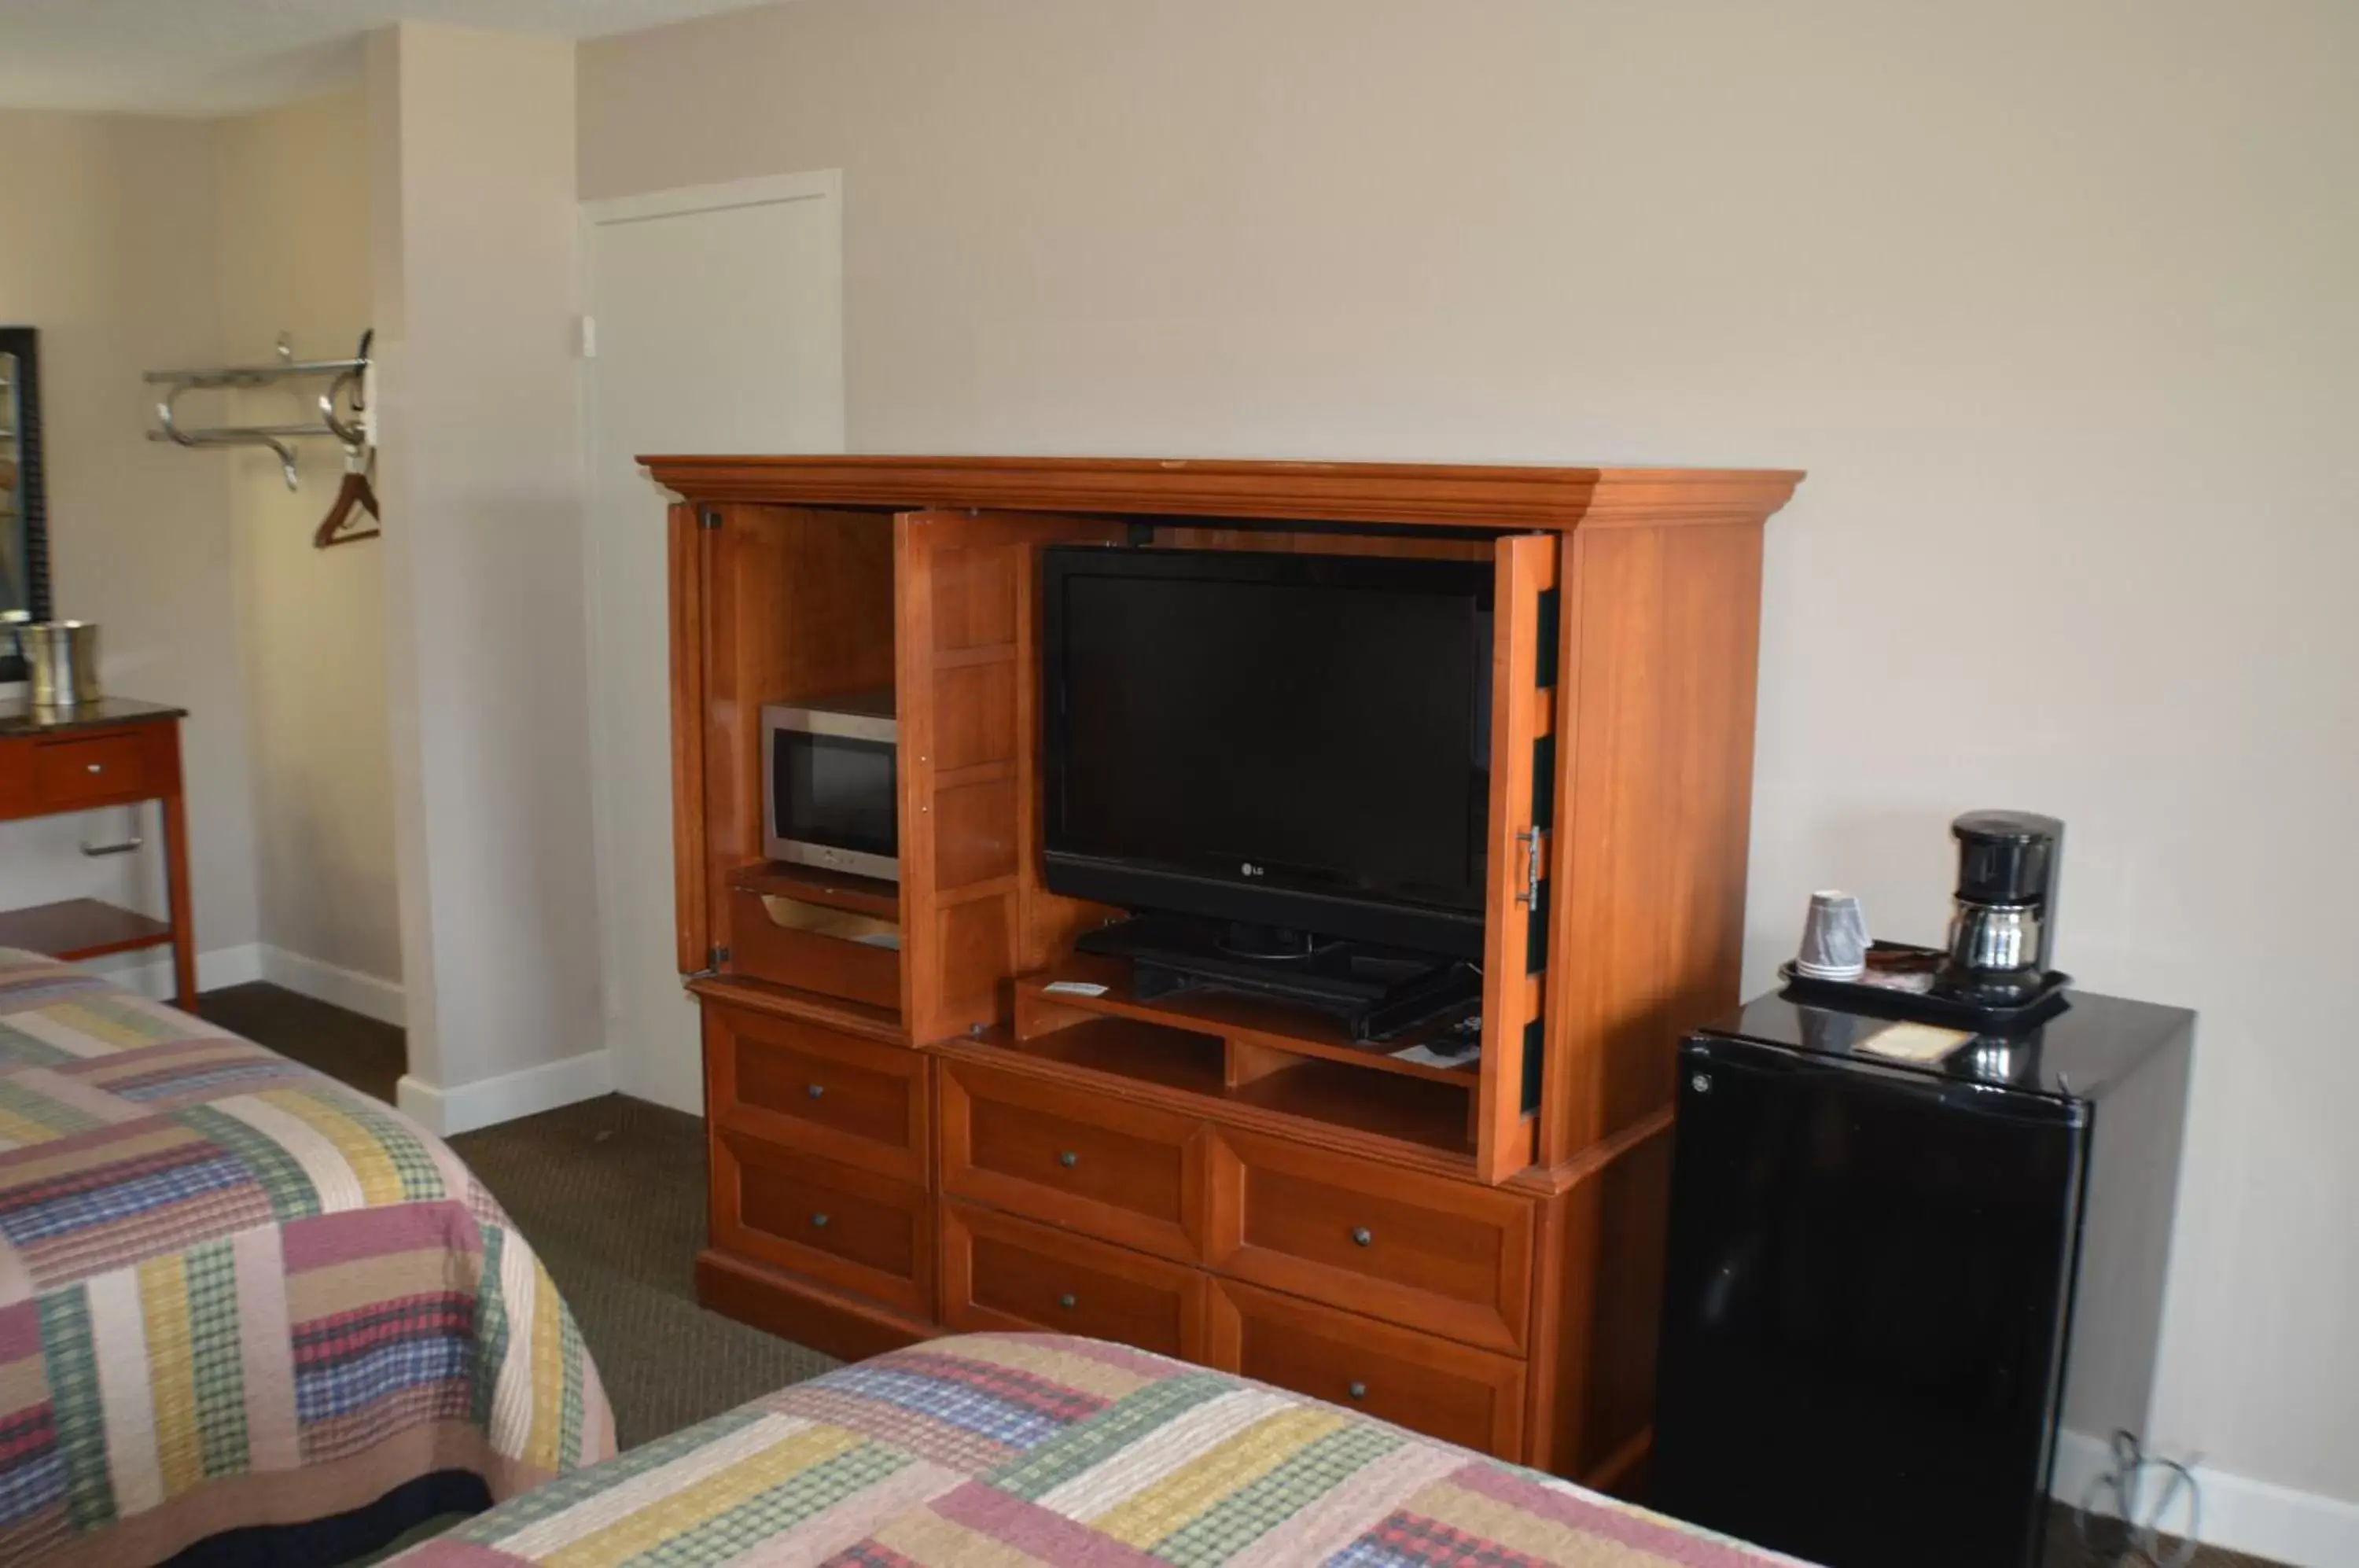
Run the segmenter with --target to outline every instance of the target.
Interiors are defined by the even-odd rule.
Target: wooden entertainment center
[[[1647,1452],[1676,1040],[1736,1000],[1749,824],[1762,528],[1801,477],[1789,472],[1021,459],[651,457],[643,461],[669,491],[679,965],[702,1006],[712,1188],[710,1247],[697,1260],[701,1300],[717,1310],[840,1356],[859,1356],[948,1331],[1032,1328],[1116,1339],[1288,1387],[1603,1487],[1628,1480]],[[1039,550],[1073,543],[1478,559],[1492,564],[1495,601],[1482,1053],[1473,1064],[1439,1068],[1393,1055],[1416,1038],[1357,1044],[1332,1018],[1267,998],[1200,991],[1142,1000],[1125,961],[1075,953],[1073,939],[1119,912],[1049,893],[1040,874]],[[879,687],[896,696],[901,877],[897,885],[764,859],[761,707]]]

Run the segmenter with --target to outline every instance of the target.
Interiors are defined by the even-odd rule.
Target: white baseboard
[[[2254,1479],[2200,1464],[2193,1467],[2200,1488],[2201,1513],[2197,1533],[2205,1543],[2299,1568],[2339,1568],[2359,1562],[2359,1504]],[[2068,1431],[2060,1432],[2052,1494],[2068,1506],[2077,1505],[2093,1483],[2111,1469],[2110,1448],[2103,1439]]]
[[[260,978],[287,989],[397,1027],[406,1024],[405,993],[400,984],[335,965],[266,943],[260,945]]]
[[[79,966],[103,975],[119,985],[153,998],[169,1001],[174,990],[173,963],[168,949],[88,960]],[[198,953],[198,985],[201,992],[263,979],[263,951],[260,943],[244,944]]]
[[[432,1131],[447,1137],[612,1094],[614,1085],[608,1051],[600,1050],[514,1073],[444,1088],[408,1073],[398,1083],[397,1107]]]

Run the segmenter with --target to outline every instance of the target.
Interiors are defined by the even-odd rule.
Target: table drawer
[[[718,1249],[749,1256],[924,1318],[932,1316],[933,1243],[929,1201],[923,1188],[802,1155],[725,1130],[712,1139],[713,1194],[712,1241]]]
[[[917,1182],[924,1181],[928,1143],[926,1057],[908,1048],[864,1040],[808,1022],[707,1001],[703,1017],[711,1113],[721,1126],[763,1139]]]
[[[1221,1130],[1213,1155],[1213,1198],[1207,1261],[1220,1273],[1490,1348],[1519,1353],[1526,1345],[1535,1220],[1529,1199],[1493,1187],[1409,1171],[1235,1129]]]
[[[1105,1339],[1186,1359],[1202,1359],[1207,1278],[1193,1269],[952,1201],[942,1205],[944,1326],[959,1332],[1046,1330]]]
[[[36,796],[41,810],[63,811],[144,799],[153,793],[146,739],[137,732],[120,732],[38,743],[33,749]]]
[[[1521,1457],[1526,1368],[1522,1361],[1226,1280],[1214,1280],[1209,1305],[1207,1361],[1217,1367],[1329,1401],[1446,1441],[1516,1461]]]
[[[941,1068],[942,1181],[944,1192],[1186,1262],[1199,1261],[1202,1246],[1203,1160],[1209,1132],[1194,1119],[1093,1093],[962,1062],[945,1062]]]

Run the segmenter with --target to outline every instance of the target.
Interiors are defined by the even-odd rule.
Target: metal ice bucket
[[[34,705],[64,707],[101,698],[98,659],[98,626],[94,623],[68,621],[36,623],[18,627],[20,644],[29,670],[30,700]]]

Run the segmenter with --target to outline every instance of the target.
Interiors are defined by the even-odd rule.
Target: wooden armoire
[[[837,1356],[860,1356],[944,1332],[1024,1327],[1106,1337],[1240,1372],[1607,1488],[1632,1477],[1647,1450],[1676,1040],[1736,1001],[1747,853],[1763,526],[1799,481],[1798,473],[1180,461],[682,456],[643,460],[669,492],[679,966],[703,1009],[712,1226],[697,1275],[707,1305]],[[1124,961],[1075,954],[1074,937],[1118,912],[1049,892],[1040,871],[1039,550],[1083,540],[1109,546],[1440,556],[1491,563],[1495,594],[1482,1050],[1473,1064],[1436,1068],[1355,1041],[1328,1015],[1260,997],[1201,992],[1141,997]],[[765,859],[761,708],[889,687],[897,724],[899,880],[874,880]]]

